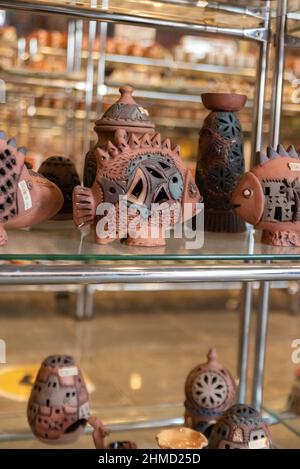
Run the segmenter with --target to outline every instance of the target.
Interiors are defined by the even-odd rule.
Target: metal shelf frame
[[[0,270],[0,285],[79,284],[83,285],[117,283],[150,283],[223,282],[239,281],[244,283],[244,303],[241,318],[238,372],[240,383],[238,399],[241,403],[246,401],[250,323],[252,311],[252,282],[260,281],[260,301],[257,313],[256,336],[256,348],[252,394],[252,403],[257,409],[261,409],[262,403],[263,378],[269,306],[269,293],[270,281],[300,279],[300,264],[259,264],[251,261],[247,263],[240,262],[233,265],[219,265],[207,268],[201,265],[182,267],[175,263],[171,266],[152,267],[144,264],[133,267],[129,264],[123,263],[116,267],[100,265],[35,265],[15,266],[1,265]],[[271,24],[270,1],[266,1],[266,8],[262,11],[256,11],[257,16],[262,14],[262,26],[248,29],[216,27],[200,24],[150,18],[143,18],[128,14],[112,14],[107,11],[73,6],[60,6],[46,2],[17,0],[13,2],[0,0],[0,8],[36,13],[64,15],[77,21],[90,20],[89,39],[89,50],[91,58],[87,64],[87,89],[91,89],[93,78],[92,47],[96,32],[95,21],[101,21],[101,47],[103,47],[107,23],[114,22],[144,26],[173,28],[188,31],[194,34],[205,34],[220,35],[256,41],[259,47],[259,58],[257,64],[256,92],[253,117],[252,163],[254,163],[256,153],[262,146],[265,95],[269,52],[272,37]],[[274,46],[276,53],[276,61],[273,73],[273,99],[271,113],[271,128],[270,143],[277,145],[279,138],[284,62],[285,40],[288,0],[281,0],[278,5]],[[103,64],[99,62],[99,86],[103,81]],[[90,110],[92,95],[88,95],[86,103],[87,115]]]

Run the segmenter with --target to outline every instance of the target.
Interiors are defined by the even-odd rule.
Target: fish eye
[[[250,198],[251,198],[253,194],[253,190],[248,188],[247,188],[243,190],[243,195],[244,197],[249,199]]]

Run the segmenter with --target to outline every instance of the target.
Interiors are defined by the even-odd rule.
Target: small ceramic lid
[[[247,100],[247,96],[241,94],[231,93],[203,93],[201,96],[203,105],[208,109],[214,111],[237,112],[243,108]]]
[[[154,125],[150,120],[148,111],[143,108],[136,103],[132,96],[134,89],[128,85],[124,85],[119,88],[121,96],[103,115],[100,119],[95,122],[95,131],[112,131],[121,127],[126,130],[137,129],[138,132],[148,132],[154,129]]]

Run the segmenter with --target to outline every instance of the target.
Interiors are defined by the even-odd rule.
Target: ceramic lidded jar
[[[199,142],[196,172],[196,183],[204,199],[204,207],[205,211],[204,224],[206,231],[221,232],[241,232],[245,230],[245,224],[234,211],[230,199],[233,191],[244,172],[244,162],[243,135],[241,125],[236,113],[243,108],[246,101],[246,96],[237,94],[215,93],[204,93],[201,98],[205,107],[211,111],[205,119],[199,135]]]
[[[207,362],[197,366],[191,370],[187,377],[185,385],[185,426],[201,432],[208,435],[212,426],[234,402],[236,393],[236,384],[230,372],[217,362],[217,355],[215,349],[210,349],[207,356]]]
[[[84,186],[91,187],[95,179],[97,166],[95,151],[97,147],[101,148],[105,148],[109,142],[113,141],[115,131],[120,128],[124,128],[129,137],[133,132],[136,136],[140,136],[146,133],[151,136],[154,132],[154,124],[150,121],[148,111],[137,104],[132,96],[133,88],[127,84],[119,88],[120,94],[120,98],[111,106],[106,110],[101,118],[95,122],[94,129],[98,137],[98,141],[95,147],[90,150],[86,155],[84,171]]]
[[[62,192],[64,199],[64,203],[61,209],[53,218],[55,220],[63,220],[72,219],[72,195],[74,187],[80,184],[80,181],[78,173],[74,164],[69,158],[62,156],[51,156],[43,162],[37,172],[42,175],[50,181],[52,181]]]
[[[213,428],[209,440],[209,449],[272,449],[272,442],[268,427],[259,413],[250,406],[242,404],[238,404],[233,406],[228,410],[224,414],[218,421]]]
[[[44,443],[55,444],[73,442],[83,433],[86,424],[90,415],[89,395],[81,371],[76,364],[72,357],[65,355],[54,355],[46,358],[43,362],[40,368],[32,389],[27,409],[27,415],[28,421],[34,435]]]
[[[7,140],[4,132],[0,131],[0,246],[7,244],[7,236],[6,229],[30,227],[47,220],[51,219],[60,210],[63,205],[63,196],[59,188],[51,181],[39,174],[27,168],[25,164],[25,157],[27,150],[23,147],[18,147],[15,138]]]
[[[238,215],[258,229],[262,229],[262,243],[278,246],[300,246],[300,160],[295,148],[291,145],[286,151],[282,145],[278,145],[277,149],[269,147],[266,154],[258,153],[257,157],[258,163],[247,173],[243,177],[232,195],[232,202]]]
[[[75,224],[80,228],[87,224],[95,224],[96,242],[100,244],[105,244],[117,238],[121,239],[129,245],[142,246],[165,246],[165,231],[177,223],[192,217],[197,213],[197,205],[200,200],[200,195],[191,172],[186,169],[180,156],[179,146],[172,146],[170,139],[162,139],[160,133],[154,133],[151,126],[146,127],[145,120],[142,124],[137,125],[138,133],[135,133],[132,118],[126,121],[123,115],[119,127],[115,119],[103,138],[102,144],[95,149],[97,165],[96,176],[91,188],[78,186],[73,191],[73,216]],[[127,95],[131,96],[132,88],[125,87],[120,89],[122,96]],[[137,105],[127,104],[130,108],[139,109]],[[131,98],[127,97],[126,102],[131,102]],[[112,139],[107,141],[109,135]],[[146,131],[149,127],[150,133]]]

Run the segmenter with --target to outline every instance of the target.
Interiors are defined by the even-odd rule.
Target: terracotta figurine
[[[199,137],[199,144],[196,174],[196,183],[204,199],[205,214],[204,219],[205,230],[216,232],[240,232],[245,230],[245,224],[234,211],[230,198],[244,171],[243,135],[240,122],[236,114],[244,105],[247,99],[244,95],[220,93],[204,93],[201,98],[205,107],[211,111],[204,121]]]
[[[14,138],[7,140],[4,132],[0,131],[0,246],[7,244],[7,236],[6,229],[15,228],[23,228],[32,226],[52,218],[63,206],[63,196],[59,188],[51,181],[27,168],[24,163],[26,152],[24,147],[17,147],[17,143]]]
[[[262,242],[276,246],[300,246],[300,163],[299,156],[292,145],[286,151],[282,145],[278,145],[277,149],[270,147],[267,150],[267,154],[259,153],[257,156],[258,160],[258,164],[245,174],[234,192],[231,201],[235,207],[236,213],[245,220],[253,225],[258,229],[262,229]]]

